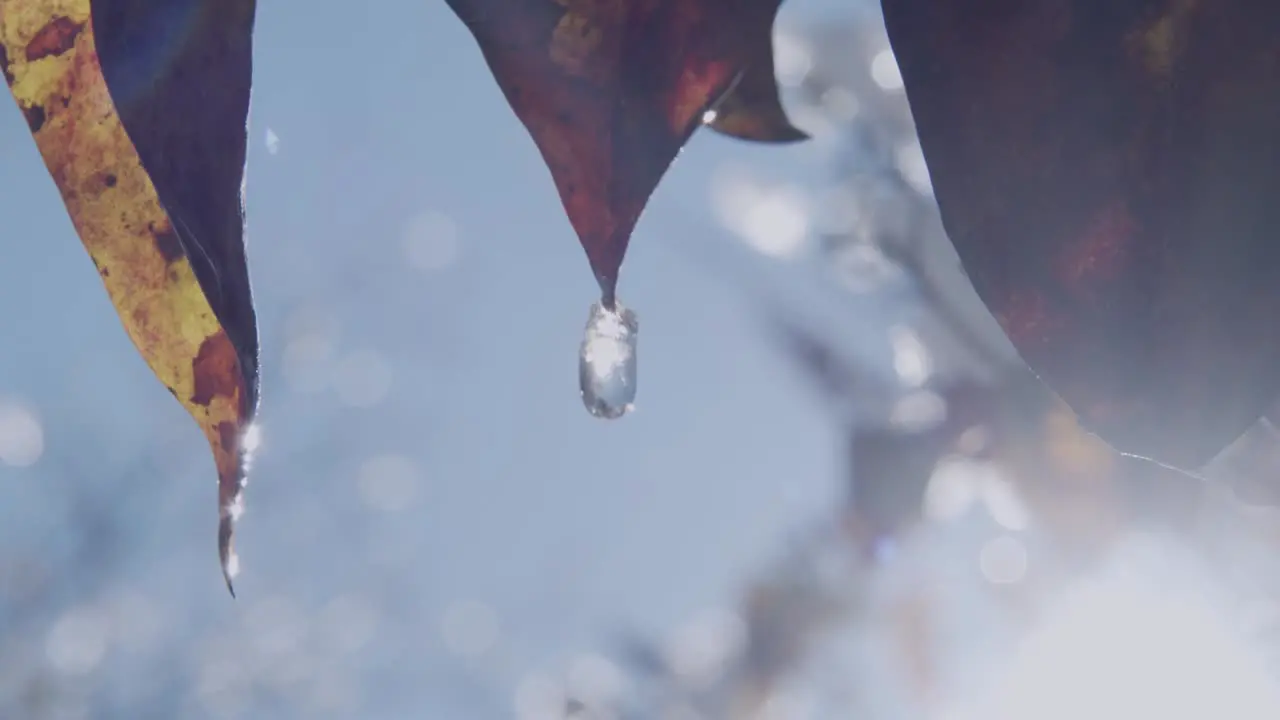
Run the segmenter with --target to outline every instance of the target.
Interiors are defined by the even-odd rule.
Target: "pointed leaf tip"
[[[234,578],[239,574],[239,559],[234,548],[234,520],[225,509],[220,512],[218,535],[218,545],[220,562],[225,583],[229,592],[233,599],[237,596],[234,586]]]
[[[222,571],[229,590],[234,598],[233,579],[238,575],[240,567],[239,558],[235,549],[234,527],[244,512],[244,490],[247,484],[248,472],[257,442],[257,427],[242,420],[240,424],[225,421],[218,426],[216,435],[209,438],[218,469],[218,500],[219,504],[218,549]]]
[[[704,114],[746,68],[760,66],[760,80],[753,73],[751,91],[761,81],[777,102],[772,68],[771,31],[779,0],[727,3],[717,0],[688,0],[656,3],[639,0],[448,0],[450,6],[472,32],[501,90],[539,148],[606,300],[612,298],[631,234],[654,189],[692,133],[703,123]],[[786,120],[759,114],[751,95],[729,100],[730,117],[723,126],[732,130],[749,117],[758,127],[739,131],[774,139],[789,136]]]
[[[217,465],[221,509],[220,549],[227,580],[234,574],[231,525],[241,506],[245,474],[242,440],[257,404],[257,334],[243,245],[242,186],[248,98],[249,44],[254,6],[251,0],[184,0],[178,5],[125,0],[39,2],[0,0],[0,62],[14,99],[27,118],[35,142],[128,335],[159,380],[166,385],[206,433]],[[167,52],[144,52],[160,43]]]

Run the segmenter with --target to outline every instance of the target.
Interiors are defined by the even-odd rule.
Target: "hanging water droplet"
[[[581,394],[584,405],[593,416],[608,419],[621,417],[632,409],[636,393],[637,366],[636,353],[638,322],[634,313],[617,302],[612,310],[599,303],[594,303],[591,308],[580,351],[579,373]]]

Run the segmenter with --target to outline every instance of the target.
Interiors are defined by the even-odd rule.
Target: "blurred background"
[[[619,294],[641,319],[638,409],[615,423],[590,418],[578,398],[575,355],[596,286],[535,147],[508,108],[467,32],[442,2],[386,0],[368,8],[321,0],[305,6],[266,2],[259,8],[248,180],[250,253],[263,342],[262,441],[241,526],[239,600],[228,599],[215,559],[215,474],[203,437],[131,348],[13,104],[0,108],[7,257],[0,269],[0,449],[0,718],[450,718],[719,720],[1129,718],[1278,718],[1276,647],[1280,593],[1273,473],[1280,456],[1273,427],[1264,422],[1216,461],[1205,483],[1173,477],[1154,484],[1076,427],[1071,415],[1022,371],[993,321],[974,297],[943,234],[878,4],[861,0],[792,0],[783,7],[774,42],[785,104],[811,143],[763,148],[699,132],[659,187],[632,243]]]

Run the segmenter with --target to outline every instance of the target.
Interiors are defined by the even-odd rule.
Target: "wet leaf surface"
[[[240,509],[246,469],[245,434],[252,420],[257,398],[257,334],[245,264],[241,194],[249,87],[249,51],[254,2],[238,0],[177,0],[167,3],[97,0],[91,13],[89,0],[0,0],[0,47],[5,76],[78,232],[132,341],[154,372],[201,426],[212,448],[219,478],[219,547],[228,586],[236,568],[231,526]]]
[[[1280,391],[1280,287],[1274,280],[1280,261],[1280,207],[1273,198],[1280,176],[1280,7],[1239,1],[1147,0],[1129,3],[988,0],[932,3],[882,0],[886,21],[947,231],[976,289],[1029,366],[1079,414],[1082,424],[1118,449],[1188,470],[1200,467],[1262,416]]]
[[[550,170],[570,220],[586,252],[607,304],[612,305],[619,271],[630,237],[652,191],[711,106],[724,97],[716,128],[730,135],[763,141],[799,140],[781,110],[773,77],[771,31],[779,0],[682,0],[448,0],[451,7],[473,33],[503,93],[537,145]]]

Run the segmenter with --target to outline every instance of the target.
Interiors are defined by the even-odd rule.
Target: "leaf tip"
[[[219,518],[218,541],[219,557],[225,583],[232,598],[237,598],[233,582],[240,569],[239,557],[234,548],[234,526],[236,514],[225,508]]]
[[[776,87],[770,88],[768,92],[758,88],[753,94],[742,87],[735,87],[714,107],[705,114],[703,123],[718,134],[744,141],[772,145],[794,144],[811,139],[811,135],[793,124],[781,104]]]
[[[232,423],[224,423],[219,434],[219,447],[214,448],[222,458],[233,457],[233,462],[219,465],[219,512],[218,543],[219,557],[225,582],[232,597],[236,597],[233,581],[240,571],[239,557],[234,548],[234,535],[235,525],[244,512],[243,492],[247,483],[248,471],[253,454],[260,442],[260,429],[256,423],[249,423],[241,432],[227,426]]]

